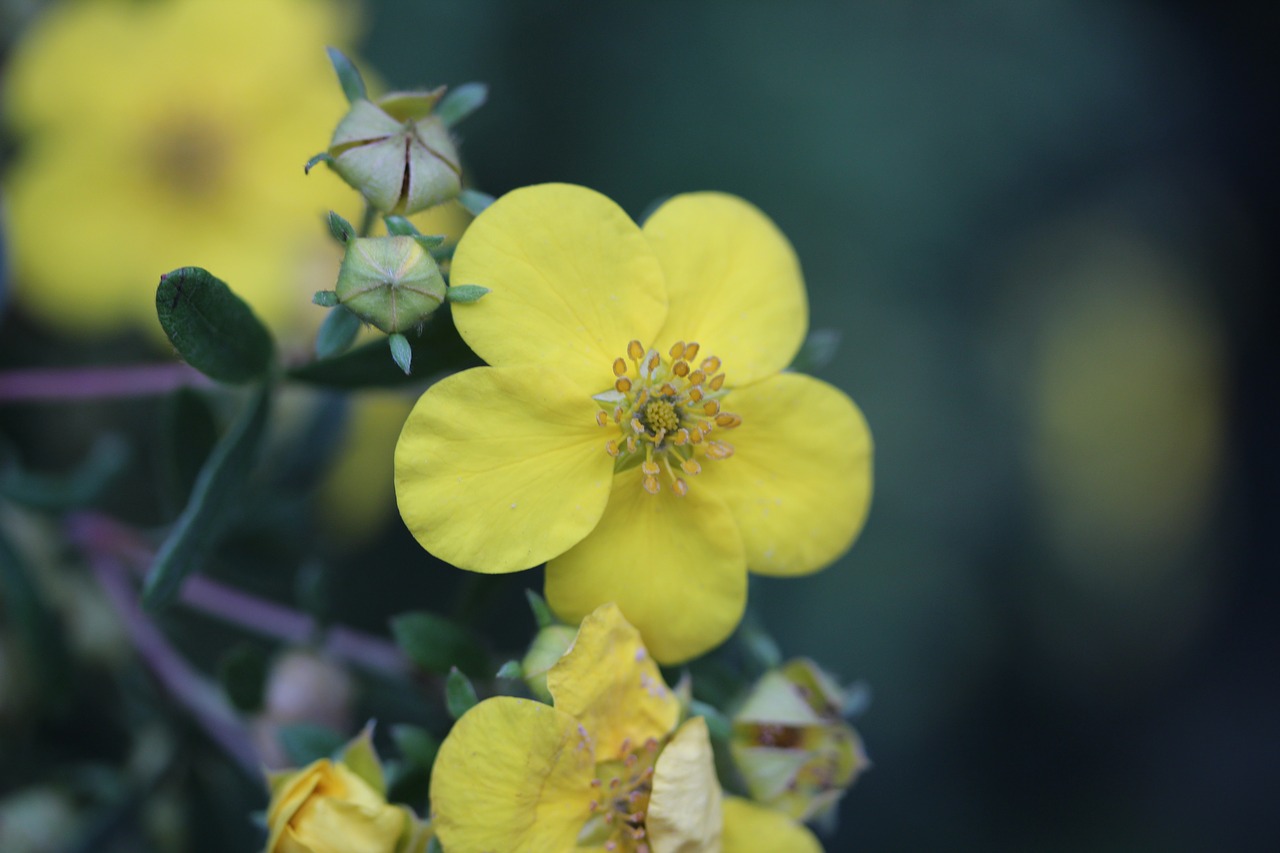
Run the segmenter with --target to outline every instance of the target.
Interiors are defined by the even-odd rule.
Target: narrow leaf
[[[367,97],[365,84],[359,72],[349,58],[336,48],[332,47],[326,47],[327,53],[337,75],[343,91],[349,102],[353,102]]]
[[[203,394],[188,388],[181,388],[168,397],[161,411],[160,458],[160,470],[166,506],[174,516],[188,500],[201,468],[217,443],[217,427],[214,414]]]
[[[467,711],[478,703],[478,696],[474,687],[469,679],[460,670],[455,667],[450,672],[446,679],[445,686],[445,693],[446,707],[449,713],[455,720],[459,718]]]
[[[217,380],[232,383],[243,383],[263,376],[271,368],[274,346],[270,334],[245,302],[235,295],[225,283],[200,268],[186,267],[162,276],[156,294],[157,313],[161,324],[180,356],[194,368]]]
[[[290,761],[295,766],[301,767],[322,758],[333,757],[344,745],[345,741],[342,735],[324,726],[304,723],[297,723],[282,727],[279,731],[278,739]]]
[[[388,358],[388,341],[382,339],[357,347],[337,357],[317,361],[295,368],[287,373],[290,379],[310,384],[341,389],[394,386],[431,377],[440,373],[453,372],[481,364],[479,359],[462,340],[453,324],[448,309],[435,311],[421,333],[409,338],[416,375],[408,376]]]
[[[446,618],[429,612],[421,611],[401,615],[391,620],[391,631],[397,642],[413,662],[427,671],[442,674],[455,667],[477,677],[483,677],[491,671],[489,658],[474,635],[465,628]]]
[[[543,597],[531,589],[526,588],[525,592],[527,600],[535,618],[538,629],[542,629],[557,623],[557,620]]]
[[[491,291],[489,288],[477,285],[463,284],[449,287],[447,291],[447,297],[450,302],[465,304],[475,302]]]
[[[388,215],[384,217],[384,221],[388,234],[396,236],[415,236],[419,234],[418,230],[414,224],[407,218],[399,215]]]
[[[477,216],[493,203],[494,197],[488,194],[472,189],[464,189],[460,194],[458,198],[459,203],[469,212]]]
[[[330,211],[327,218],[327,222],[331,233],[339,242],[345,244],[355,237],[355,230],[348,220],[333,211]]]
[[[388,335],[388,342],[393,360],[407,376],[411,373],[412,349],[406,337],[402,334],[396,334]]]
[[[336,306],[330,310],[318,331],[315,344],[315,355],[321,359],[330,358],[347,351],[354,342],[363,324],[357,316],[343,306]]]
[[[431,252],[444,244],[447,238],[442,235],[430,235],[416,234],[412,237],[425,251]]]
[[[436,109],[436,113],[446,126],[453,127],[482,106],[488,99],[488,86],[484,83],[470,82],[449,90]]]
[[[315,155],[307,161],[304,167],[304,174],[309,174],[310,170],[321,162],[331,165],[334,163],[334,158],[326,151]]]
[[[142,602],[148,610],[154,611],[170,603],[176,595],[185,577],[201,565],[217,540],[226,515],[237,503],[255,461],[270,407],[270,386],[264,385],[258,389],[236,421],[218,443],[200,471],[188,503],[157,553],[143,587]]]

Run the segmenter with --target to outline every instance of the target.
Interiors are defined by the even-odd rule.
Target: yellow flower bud
[[[443,87],[430,92],[389,94],[375,103],[363,98],[356,99],[336,129],[327,153],[331,167],[349,184],[363,194],[370,204],[384,213],[408,215],[456,198],[461,190],[461,169],[458,153],[443,121],[431,111],[445,91]]]
[[[371,786],[344,765],[321,759],[300,770],[277,777],[272,784],[272,797],[267,816],[270,837],[265,853],[395,853],[407,828],[408,815],[402,807],[391,805]]]
[[[837,684],[810,660],[795,659],[761,676],[734,717],[730,750],[752,798],[803,822],[830,810],[868,764],[859,735],[841,717],[843,698]]]
[[[338,302],[363,320],[388,334],[402,333],[420,325],[445,299],[446,285],[436,262],[416,239],[407,235],[352,239],[348,244],[335,289]]]

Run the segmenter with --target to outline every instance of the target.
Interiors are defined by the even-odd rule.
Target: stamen
[[[742,420],[740,416],[730,413],[721,413],[715,417],[715,423],[719,426],[728,429],[735,428],[741,424]]]
[[[655,351],[649,359],[647,363],[647,371],[651,374],[655,371],[661,362],[660,356]]]
[[[675,438],[673,439],[673,443],[678,446],[682,446],[690,440],[690,434],[688,429],[681,428],[676,434]]]
[[[701,471],[701,466],[695,459],[689,458],[682,462],[681,467],[688,475],[698,475]]]
[[[615,383],[615,389],[623,394],[627,392],[632,388],[632,383],[630,379],[626,377],[619,377]]]
[[[691,401],[696,403],[701,401],[703,397],[703,393],[700,388],[694,387],[689,392],[689,397]]]
[[[603,411],[598,411],[596,414],[596,421],[599,426],[603,427],[608,424],[608,418],[607,414]]]
[[[606,453],[612,457],[618,457],[620,454],[619,446],[616,440],[610,440],[606,442]]]
[[[674,362],[671,369],[674,374],[682,378],[687,376],[690,372],[690,368],[687,362],[681,360]]]
[[[637,448],[637,443],[634,435],[630,435],[626,437],[627,452],[631,453],[635,453]]]
[[[701,385],[706,380],[706,374],[700,370],[694,370],[689,375],[688,380],[691,386]]]
[[[668,382],[661,387],[661,395],[667,397],[676,397],[678,393],[676,389]]]
[[[673,483],[672,490],[679,497],[687,496],[688,488],[686,481],[681,478],[676,478]]]
[[[649,476],[644,477],[642,485],[646,492],[652,495],[658,494],[660,490],[660,485],[656,476],[649,475]]]
[[[733,455],[734,449],[732,445],[717,441],[708,441],[705,452],[707,456],[713,459],[718,460],[726,459]]]
[[[658,463],[652,461],[652,459],[647,459],[641,466],[642,470],[646,475],[655,476],[659,474],[661,469]]]
[[[714,391],[719,391],[725,382],[725,374],[717,374],[708,382],[708,386]]]
[[[685,345],[684,342],[678,342],[670,348],[669,352],[671,359],[680,359],[685,349]]]
[[[623,376],[627,371],[627,366],[625,360],[621,358],[616,358],[613,364],[613,371],[616,376]]]
[[[689,342],[684,346],[683,358],[691,363],[696,357],[700,348],[700,344],[696,342]]]
[[[645,355],[645,349],[639,340],[633,340],[629,342],[627,349],[628,355],[633,361],[637,361]]]
[[[643,425],[639,419],[635,417],[633,417],[630,422],[631,427],[635,433],[639,434],[645,432]]]
[[[700,364],[700,368],[707,373],[712,374],[719,370],[721,363],[720,358],[711,355]]]
[[[719,402],[715,400],[711,400],[703,406],[703,412],[709,416],[713,416],[720,412]]]

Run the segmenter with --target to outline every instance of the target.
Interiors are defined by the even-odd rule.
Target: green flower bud
[[[446,285],[436,262],[415,238],[406,235],[353,239],[348,243],[335,288],[337,302],[365,321],[388,334],[403,333],[421,324],[445,299]]]
[[[535,637],[521,664],[525,681],[534,695],[546,702],[551,702],[551,697],[547,686],[546,675],[550,668],[555,665],[571,646],[578,632],[577,627],[561,624],[552,624],[541,629]]]
[[[835,682],[808,659],[795,659],[760,677],[733,718],[730,751],[752,798],[803,822],[829,811],[869,763],[858,735],[842,717],[843,695]]]
[[[432,111],[444,92],[443,87],[431,92],[392,93],[374,102],[361,98],[352,101],[350,110],[336,128],[325,160],[348,184],[362,193],[371,205],[383,213],[407,216],[457,197],[461,191],[461,170],[459,156],[444,121]]]

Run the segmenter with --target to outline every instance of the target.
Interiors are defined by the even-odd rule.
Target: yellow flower
[[[717,193],[680,194],[662,205],[641,228],[605,196],[577,186],[543,185],[517,190],[497,201],[469,227],[454,257],[452,281],[491,288],[482,301],[452,308],[465,341],[491,365],[455,374],[427,390],[409,417],[396,450],[396,497],[407,525],[427,551],[464,569],[492,573],[518,571],[547,561],[546,597],[559,616],[575,622],[605,601],[615,601],[660,662],[679,662],[713,648],[734,630],[745,606],[747,569],[772,576],[813,573],[845,552],[862,526],[871,493],[871,440],[861,413],[844,393],[811,377],[784,372],[807,333],[807,303],[799,266],[788,241],[762,213],[741,199]]]
[[[740,806],[724,804],[715,771],[706,722],[698,716],[677,726],[681,707],[633,628],[612,603],[587,615],[569,652],[548,672],[547,683],[556,706],[513,697],[497,697],[481,702],[461,717],[440,748],[431,779],[432,824],[447,853],[602,850],[623,853],[714,853],[721,850],[726,808],[738,815]],[[752,813],[766,842],[793,833],[795,827],[781,813]],[[744,838],[732,851],[784,851],[792,848],[756,845]]]
[[[328,246],[322,217],[331,206],[359,211],[359,199],[333,175],[302,173],[307,153],[329,133],[346,106],[323,50],[326,44],[345,44],[353,25],[349,8],[329,0],[179,0],[139,3],[128,0],[93,0],[55,5],[17,42],[2,98],[8,123],[20,134],[24,146],[5,181],[11,228],[15,295],[28,311],[53,327],[73,332],[109,332],[131,327],[158,331],[153,295],[160,274],[182,265],[204,266],[229,283],[274,329],[314,325],[324,314],[309,303],[310,292],[331,285],[338,253]]]
[[[271,800],[267,812],[268,840],[264,853],[420,853],[425,850],[430,837],[429,828],[406,807],[389,804],[386,800],[382,768],[372,748],[370,729],[366,730],[347,747],[340,762],[322,759],[298,770],[270,776]]]

